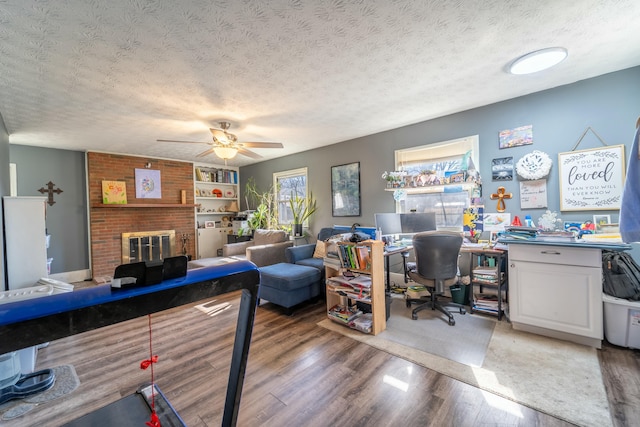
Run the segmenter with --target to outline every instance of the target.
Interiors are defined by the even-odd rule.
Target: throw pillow
[[[322,241],[318,240],[313,254],[313,258],[324,258],[326,255],[326,248],[327,242]]]

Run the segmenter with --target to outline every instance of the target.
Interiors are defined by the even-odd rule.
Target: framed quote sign
[[[558,153],[559,163],[560,211],[599,210],[619,210],[625,177],[625,170],[624,145],[617,145],[600,148]]]

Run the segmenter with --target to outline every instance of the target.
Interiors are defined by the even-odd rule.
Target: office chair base
[[[425,309],[430,308],[433,310],[437,310],[441,312],[447,316],[448,323],[451,327],[455,325],[455,319],[452,313],[449,311],[436,300],[430,300],[425,302],[424,300],[416,300],[406,299],[406,303],[407,307],[410,307],[412,301],[419,302],[424,302],[412,310],[412,320],[418,320],[418,312]],[[458,306],[459,313],[463,315],[466,314],[466,310],[462,306]]]

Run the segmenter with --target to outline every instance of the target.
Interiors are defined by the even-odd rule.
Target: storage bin
[[[452,302],[464,305],[468,304],[469,290],[469,285],[460,284],[456,284],[449,287],[451,295]]]
[[[640,301],[631,301],[614,297],[603,293],[604,315],[604,324],[605,336],[608,342],[615,345],[626,347],[640,349]]]

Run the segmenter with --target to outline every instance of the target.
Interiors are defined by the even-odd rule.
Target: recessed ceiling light
[[[529,53],[515,60],[509,67],[510,73],[518,75],[538,72],[549,68],[563,61],[568,55],[567,49],[560,47],[549,48],[543,49]]]

